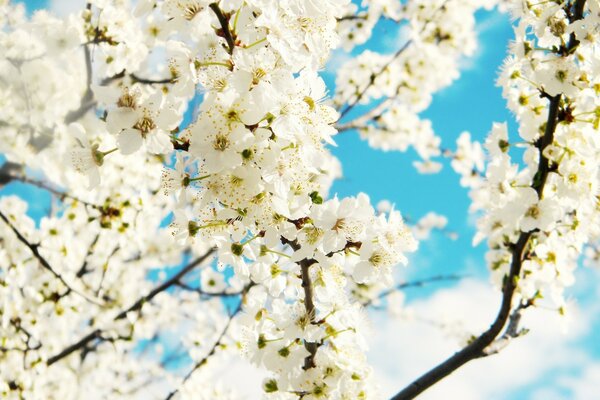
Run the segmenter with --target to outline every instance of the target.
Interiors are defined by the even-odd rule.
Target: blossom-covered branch
[[[560,214],[548,214],[547,205],[542,205],[542,201],[548,201],[544,196],[552,197],[547,184],[551,174],[560,171],[560,161],[553,157],[551,150],[555,143],[559,122],[570,123],[565,118],[566,108],[575,98],[575,92],[566,91],[564,87],[556,88],[548,82],[535,88],[539,93],[541,98],[548,99],[546,121],[540,127],[543,133],[537,138],[533,138],[531,146],[536,149],[537,160],[536,167],[530,175],[529,185],[523,190],[527,190],[535,196],[533,204],[525,204],[524,215],[515,215],[523,220],[519,223],[519,235],[512,240],[507,237],[498,242],[492,238],[490,242],[497,243],[509,256],[509,270],[502,278],[502,301],[497,315],[489,329],[476,338],[467,346],[413,382],[393,397],[394,400],[411,399],[430,387],[468,362],[477,358],[485,356],[487,347],[492,345],[509,321],[513,307],[513,302],[518,289],[524,285],[523,278],[524,265],[539,256],[539,235],[548,230],[549,225],[556,222]],[[555,62],[553,78],[568,84],[561,68],[564,59],[571,56],[580,43],[575,35],[569,35],[568,45],[554,47],[551,56],[559,59],[548,59]],[[567,3],[563,6],[547,5],[549,11],[567,14],[568,23],[575,25],[584,17],[585,0],[578,0],[573,3]],[[503,137],[490,139],[490,147],[499,146],[500,151],[491,154],[503,156],[507,149],[501,143],[508,143]],[[521,302],[515,311],[519,312],[524,304],[529,304],[541,295],[540,288],[528,299],[522,288],[519,295],[525,297],[525,303]],[[535,56],[533,50],[527,50],[530,43],[524,42],[525,51],[518,49],[526,59]],[[567,33],[567,29],[551,30],[553,35],[559,37]],[[510,321],[513,325],[518,322],[517,314],[512,313],[517,318]],[[543,24],[552,23],[551,19],[539,21]],[[554,264],[557,258],[551,256],[548,261]],[[523,202],[518,196],[512,201]],[[527,217],[533,220],[531,224],[526,222]],[[515,79],[520,76],[512,72]],[[481,188],[475,184],[475,190]],[[559,251],[553,247],[552,252]],[[484,185],[480,190],[487,189]],[[487,179],[492,179],[488,173]],[[506,263],[503,258],[502,264]]]

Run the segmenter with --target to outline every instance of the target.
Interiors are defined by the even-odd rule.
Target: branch
[[[309,267],[317,262],[312,259],[305,259],[300,262],[302,285],[304,292],[304,301],[305,309],[311,324],[315,323],[316,312],[313,300],[313,288],[310,275]],[[306,350],[311,354],[305,358],[304,367],[305,370],[316,367],[315,357],[318,347],[318,343],[305,341],[304,345],[305,345]]]
[[[8,161],[6,161],[0,169],[0,188],[8,184],[15,179],[15,174],[21,175],[25,167],[20,164]]]
[[[350,130],[355,129],[359,129],[367,126],[367,122],[375,119],[381,116],[390,104],[395,98],[388,97],[372,109],[365,114],[347,123],[343,124],[337,124],[335,126],[339,133]]]
[[[214,13],[217,17],[221,26],[222,33],[227,43],[228,49],[228,54],[232,55],[235,44],[232,34],[229,28],[229,19],[223,13],[219,7],[217,2],[212,2],[209,6]]]
[[[9,227],[17,237],[19,241],[23,243],[32,253],[41,265],[53,275],[70,291],[74,292],[86,300],[97,305],[102,305],[102,303],[97,299],[74,288],[66,282],[62,275],[55,271],[49,263],[39,252],[39,244],[31,244],[10,221],[8,217],[0,210],[0,217]]]
[[[389,66],[413,43],[412,39],[404,43],[404,45],[399,48],[382,68],[380,68],[378,72],[370,74],[369,81],[365,87],[358,93],[357,98],[342,111],[338,120],[340,120],[353,108],[360,102],[366,93],[369,88],[375,83],[376,78],[386,71]],[[425,20],[423,25],[419,32],[420,34],[424,31],[426,27],[433,19],[436,14],[442,10],[446,9],[446,5],[449,0],[446,0],[436,9],[429,19]],[[342,104],[346,103],[348,101],[344,101]]]
[[[140,309],[146,303],[151,301],[154,297],[177,283],[180,279],[213,254],[214,249],[210,249],[208,252],[193,261],[171,278],[155,288],[146,295],[137,300],[135,303],[128,308],[120,312],[113,320],[117,321],[126,317],[129,312],[136,311]],[[56,355],[49,358],[46,363],[49,366],[77,351],[85,347],[87,344],[95,339],[100,339],[104,340],[101,335],[102,331],[101,329],[96,329],[73,344],[69,346]]]
[[[516,286],[516,279],[520,274],[524,253],[531,234],[531,232],[521,234],[514,248],[510,272],[505,281],[501,306],[496,318],[488,330],[486,331],[464,348],[413,382],[393,397],[392,400],[397,400],[412,399],[463,365],[472,360],[482,356],[485,348],[489,346],[499,334],[506,323],[512,307],[512,301]]]
[[[422,287],[427,284],[430,283],[445,281],[453,281],[462,279],[467,276],[461,275],[456,275],[438,275],[418,280],[401,283],[387,290],[380,292],[375,298],[369,299],[362,303],[363,306],[366,307],[370,306],[375,300],[379,300],[383,299],[388,296],[397,291],[412,287]]]
[[[68,113],[65,118],[65,124],[69,124],[78,120],[90,110],[94,106],[93,93],[91,88],[92,80],[92,61],[88,43],[84,43],[83,46],[86,69],[86,90],[81,100],[79,108]],[[92,6],[89,2],[86,5],[86,10],[90,11]]]
[[[509,274],[506,278],[503,286],[501,306],[495,319],[490,328],[464,348],[410,384],[394,396],[391,400],[399,400],[412,399],[471,360],[485,356],[485,349],[492,344],[509,320],[512,307],[512,302],[523,262],[526,257],[527,244],[535,231],[521,232],[517,241],[512,248],[512,260]],[[539,154],[538,172],[533,180],[531,187],[536,191],[541,200],[549,172],[549,161],[543,154],[546,147],[554,141],[554,135],[558,121],[558,114],[561,97],[561,93],[553,97],[545,95],[550,101],[548,109],[548,116],[544,134],[536,144]],[[573,20],[582,19],[585,0],[577,0],[574,7],[576,11]],[[568,46],[568,54],[579,44],[572,36]]]
[[[86,254],[83,260],[84,260],[81,267],[80,268],[76,273],[76,277],[80,278],[84,275],[90,271],[87,269],[88,263],[88,259],[92,254],[98,241],[100,237],[100,233],[99,233],[97,234],[96,234],[93,240],[88,247]]]
[[[509,318],[507,327],[501,337],[495,340],[489,347],[485,349],[484,354],[485,357],[498,353],[509,344],[512,339],[519,337],[527,333],[529,329],[520,329],[519,326],[521,319],[523,310],[524,310],[534,305],[534,300],[528,300],[528,301],[520,303],[518,307],[514,309]]]
[[[365,14],[361,14],[359,15],[355,14],[351,14],[343,16],[337,19],[338,22],[344,21],[361,20],[366,20],[368,19],[368,15],[366,12]]]
[[[302,287],[304,291],[304,304],[307,315],[311,324],[316,324],[316,311],[313,299],[313,288],[309,268],[318,261],[311,259],[304,259],[298,263],[301,268],[301,273]],[[304,341],[305,348],[310,354],[305,358],[304,367],[305,370],[313,368],[316,366],[314,359],[320,343]],[[301,248],[297,241],[289,241],[286,239],[282,238],[282,243],[287,244],[295,251],[297,251]]]
[[[367,84],[358,94],[355,100],[346,107],[340,114],[338,121],[342,119],[346,114],[360,102],[366,93],[369,88],[375,83],[376,78],[386,71],[389,66],[412,44],[412,40],[409,40],[398,50],[394,54],[383,67],[380,68],[378,72],[370,74],[369,81]],[[347,102],[345,100],[342,104]]]
[[[178,282],[187,274],[211,256],[215,250],[213,247],[209,251],[186,266],[175,275],[154,289],[146,295],[137,300],[133,305],[120,313],[114,318],[117,320],[125,318],[128,313],[134,311],[138,311],[146,303],[151,301],[158,294],[165,291]]]
[[[9,167],[5,169],[6,163],[0,170],[0,184],[4,183],[5,184],[13,180],[19,181],[23,183],[38,187],[38,188],[43,189],[58,197],[62,202],[66,198],[85,205],[92,208],[102,211],[104,207],[83,200],[68,193],[55,189],[45,182],[29,178],[23,174],[16,175],[11,172],[16,171],[15,167]],[[9,163],[13,165],[15,163]]]
[[[101,329],[96,329],[87,335],[83,337],[75,343],[67,347],[59,353],[49,358],[46,362],[47,365],[50,366],[63,358],[68,356],[74,352],[85,347],[88,343],[97,338],[101,338]]]
[[[194,365],[192,369],[188,372],[181,383],[178,388],[175,389],[169,393],[165,400],[171,400],[191,377],[195,371],[207,363],[208,359],[216,353],[217,348],[221,345],[222,341],[226,334],[228,330],[231,323],[236,315],[241,311],[245,296],[252,284],[246,286],[242,292],[242,297],[237,307],[229,316],[229,318],[225,326],[222,330],[219,336],[205,357],[204,357]]]

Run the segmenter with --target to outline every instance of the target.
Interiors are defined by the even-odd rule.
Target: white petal
[[[94,168],[90,168],[87,172],[87,174],[89,181],[88,185],[88,189],[93,189],[99,185],[101,180],[99,170],[98,168],[94,166]]]
[[[172,130],[177,127],[180,121],[180,117],[177,112],[173,109],[169,108],[163,108],[158,114],[155,120],[156,124],[161,128],[168,130]]]
[[[127,155],[131,154],[138,150],[141,146],[143,142],[143,139],[140,132],[136,130],[132,129],[126,129],[119,135],[118,140],[118,145],[120,149],[122,154]]]
[[[118,133],[122,130],[127,128],[131,128],[141,117],[140,113],[135,110],[128,108],[119,108],[110,111],[107,116],[106,122],[107,126],[107,130],[112,133]]]
[[[146,142],[148,151],[155,154],[164,154],[169,152],[173,150],[173,146],[169,137],[165,132],[159,131],[154,133],[147,136]]]

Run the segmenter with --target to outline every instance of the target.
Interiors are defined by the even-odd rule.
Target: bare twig
[[[465,275],[456,275],[438,275],[413,281],[404,282],[397,285],[387,290],[380,292],[377,296],[362,303],[366,307],[370,306],[374,301],[383,299],[391,294],[404,289],[414,287],[422,287],[429,283],[441,282],[448,281],[454,281],[462,279],[466,277]]]
[[[3,171],[0,168],[0,181],[4,181],[9,182],[13,180],[19,181],[23,183],[31,185],[47,191],[59,198],[62,202],[65,199],[69,199],[87,206],[98,210],[102,210],[104,208],[102,206],[85,201],[77,197],[65,192],[56,189],[51,186],[45,182],[29,178],[23,174],[18,174],[8,173],[8,171]]]

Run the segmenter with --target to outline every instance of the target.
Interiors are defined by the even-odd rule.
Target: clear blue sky
[[[409,277],[424,277],[441,273],[464,272],[485,280],[489,276],[484,261],[485,247],[472,248],[471,241],[474,231],[468,217],[469,201],[466,190],[460,187],[458,177],[445,162],[443,172],[435,175],[418,175],[411,164],[417,159],[414,153],[383,152],[371,149],[352,132],[347,132],[335,138],[339,146],[332,150],[342,162],[344,178],[334,184],[333,192],[341,196],[355,195],[359,192],[369,193],[374,204],[385,198],[396,204],[396,208],[414,220],[433,210],[449,218],[449,229],[458,233],[460,238],[453,241],[441,234],[434,235],[432,239],[422,245],[410,268]],[[515,133],[515,125],[512,117],[507,110],[499,88],[494,85],[498,69],[506,55],[507,45],[513,34],[509,17],[497,13],[479,12],[477,16],[479,31],[480,48],[475,58],[462,73],[458,82],[434,96],[433,104],[422,116],[432,120],[435,132],[442,137],[442,147],[453,148],[457,135],[464,130],[470,131],[475,139],[483,140],[494,121],[509,121],[510,130]],[[19,184],[12,184],[0,191],[0,195],[14,193],[31,200],[31,215],[39,218],[48,207],[49,197],[43,191]],[[585,308],[596,300],[591,294],[597,285],[599,276],[597,272],[581,268],[577,275],[578,285],[568,292]],[[524,388],[521,388],[504,398],[514,400],[531,398],[533,391],[550,384],[560,377],[580,375],[581,371],[566,370],[554,369],[539,380]],[[581,339],[580,346],[595,360],[600,362],[600,343],[593,333],[600,329],[600,320],[597,315],[592,318],[590,333]],[[435,288],[426,288],[408,292],[409,299],[429,296]],[[382,48],[381,41],[372,38],[364,47],[387,52],[396,50]],[[47,0],[26,0],[29,11],[47,6]],[[374,37],[379,38],[384,34],[394,34],[392,26],[385,24],[379,27]],[[328,84],[332,84],[331,77],[325,76]]]

